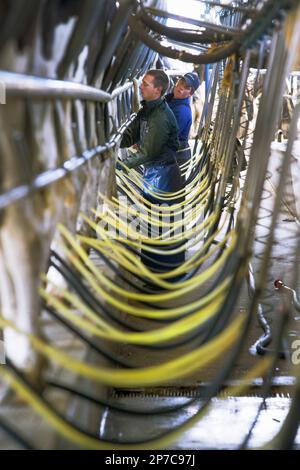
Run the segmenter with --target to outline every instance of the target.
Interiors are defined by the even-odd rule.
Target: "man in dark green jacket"
[[[144,194],[148,201],[158,204],[162,201],[148,193],[148,189],[169,192],[176,192],[182,188],[182,180],[180,170],[176,158],[176,152],[179,148],[178,129],[175,117],[163,97],[169,87],[169,78],[163,70],[149,70],[144,76],[140,89],[143,97],[142,106],[136,117],[124,133],[121,143],[121,148],[135,146],[136,153],[129,152],[129,156],[124,162],[130,169],[143,165]],[[142,250],[141,255],[145,264],[156,271],[167,271],[176,267],[184,262],[184,252],[170,255],[167,250],[165,255],[150,253],[146,250]],[[168,204],[174,204],[180,200],[170,200]],[[174,248],[169,245],[169,249]]]
[[[141,165],[144,165],[143,177],[145,181],[145,191],[147,194],[147,183],[160,190],[170,192],[178,191],[182,187],[182,183],[179,168],[176,162],[176,152],[179,146],[178,137],[178,130],[176,120],[173,114],[163,97],[168,88],[169,83],[169,79],[166,73],[161,70],[150,70],[145,74],[140,87],[141,93],[143,97],[142,106],[135,119],[126,130],[121,141],[121,148],[128,147],[135,145],[136,153],[128,151],[129,157],[123,162],[130,168],[135,168]]]

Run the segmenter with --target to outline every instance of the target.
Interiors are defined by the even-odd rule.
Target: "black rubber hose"
[[[164,46],[157,40],[153,38],[150,34],[146,32],[144,24],[135,16],[131,16],[128,22],[132,32],[143,42],[150,48],[162,55],[168,57],[190,63],[199,64],[210,64],[227,58],[232,54],[237,52],[239,48],[239,44],[235,41],[231,41],[216,50],[197,55],[188,53],[181,50],[178,50],[173,47]]]
[[[0,417],[0,428],[15,441],[25,449],[28,450],[35,450],[34,446],[30,443],[16,430],[11,427],[11,425],[6,422],[3,417]]]
[[[83,342],[89,346],[93,351],[104,357],[113,363],[128,369],[135,368],[136,366],[131,364],[126,361],[121,360],[121,359],[110,352],[105,351],[84,335],[75,327],[68,321],[63,318],[52,308],[44,304],[44,310],[47,311],[50,316],[54,318]]]
[[[155,20],[143,9],[142,9],[138,16],[144,24],[152,30],[158,33],[176,41],[180,41],[189,44],[189,43],[204,44],[214,42],[214,43],[227,41],[233,39],[233,35],[229,32],[230,33],[224,32],[220,33],[207,31],[201,31],[196,32],[192,30],[184,30],[177,28],[164,25]]]
[[[251,317],[249,314],[244,328],[240,337],[227,359],[222,365],[219,372],[213,382],[207,388],[205,396],[205,401],[201,403],[200,409],[195,414],[192,418],[188,418],[184,423],[178,426],[172,427],[172,432],[175,429],[179,429],[204,410],[209,404],[214,395],[219,391],[225,379],[232,369],[243,345],[245,336],[247,333],[249,324]],[[41,397],[40,393],[31,385],[21,372],[16,369],[10,361],[8,361],[7,365],[22,382],[30,389],[32,393],[38,396],[45,404],[51,408],[52,412],[66,423],[72,426],[77,430],[88,436],[98,439],[98,435],[85,431],[77,425],[72,423],[60,413],[56,411],[48,401]],[[125,442],[131,444],[138,444],[145,443],[149,444],[154,440],[169,435],[170,429],[168,430],[155,437],[146,440],[130,441]],[[102,437],[102,442],[109,442],[119,444],[125,441],[115,440],[117,439],[108,440]],[[182,408],[190,405],[194,403],[199,403],[199,398],[193,399],[187,405],[183,405]]]
[[[62,268],[51,261],[51,263],[60,273],[67,281],[68,283],[76,292],[98,316],[101,316],[103,312],[107,318],[112,319],[115,323],[132,331],[145,331],[140,329],[129,326],[121,320],[115,314],[112,310],[108,310],[94,295],[88,288],[80,279],[77,274],[73,272],[71,268],[62,260],[63,266]],[[170,321],[169,320],[163,319],[156,319],[152,321],[158,322],[167,323]],[[157,306],[158,310],[162,310],[168,308],[166,307]],[[150,304],[151,307],[154,306]]]
[[[194,339],[198,337],[200,333],[204,332],[207,328],[211,321],[208,321],[203,325],[193,331],[190,335],[183,338],[175,342],[165,344],[153,345],[136,345],[136,347],[140,349],[153,350],[161,350],[174,349],[181,346],[185,345]],[[48,307],[46,307],[52,315],[58,318],[60,322],[64,324],[65,326],[73,329],[73,332],[79,336],[80,334],[79,330],[74,327],[68,322],[60,317],[58,313]],[[140,332],[141,331],[148,331],[144,329],[143,330],[131,327],[124,323],[123,321],[119,320],[120,326],[125,326],[129,329]],[[170,323],[170,320],[160,319],[158,320],[154,319],[154,321],[158,321],[166,323]],[[191,314],[196,311],[195,309],[182,317],[187,316]],[[87,342],[87,338],[85,336],[81,335],[82,337],[81,339]],[[95,348],[99,349],[98,353],[105,353],[97,346]],[[91,343],[91,347],[95,349],[94,343]],[[212,289],[214,286],[208,290],[207,295]],[[112,359],[117,360],[115,357]]]
[[[69,286],[72,287],[82,300],[100,317],[104,314],[108,319],[113,320],[117,324],[121,326],[127,328],[132,330],[130,331],[141,331],[133,327],[129,327],[115,315],[112,311],[107,309],[102,303],[95,298],[93,293],[91,293],[87,286],[83,284],[78,275],[69,268],[66,263],[61,267],[51,261],[52,266],[67,280]]]
[[[261,393],[263,400],[260,405],[257,411],[256,415],[248,432],[238,450],[241,450],[245,449],[250,439],[253,430],[258,420],[260,413],[265,406],[266,408],[266,399],[271,389],[272,385],[272,378],[276,371],[276,367],[281,354],[280,349],[282,338],[288,319],[288,312],[285,308],[285,311],[280,311],[276,321],[274,337],[274,351],[272,354],[272,360],[266,377],[265,377]]]

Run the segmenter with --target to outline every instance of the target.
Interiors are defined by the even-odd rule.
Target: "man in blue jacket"
[[[192,113],[190,103],[190,99],[194,93],[198,88],[200,84],[199,75],[195,72],[189,72],[180,78],[175,85],[172,93],[166,96],[166,101],[173,112],[175,116],[179,130],[178,134],[179,144],[179,148],[176,155],[176,158],[179,165],[185,163],[190,159],[191,155],[188,139],[190,130],[192,123]]]

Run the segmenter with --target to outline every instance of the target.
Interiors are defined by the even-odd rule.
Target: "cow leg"
[[[42,269],[41,262],[46,257],[41,254],[40,234],[34,232],[22,216],[22,205],[13,205],[7,211],[1,234],[1,249],[3,257],[1,269],[1,294],[3,314],[5,318],[11,321],[24,332],[39,336],[39,319],[40,301],[38,293],[39,276]],[[31,377],[36,379],[39,373],[40,358],[32,348],[28,338],[10,328],[4,328],[4,338],[6,355],[18,367]]]

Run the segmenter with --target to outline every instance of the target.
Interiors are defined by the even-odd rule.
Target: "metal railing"
[[[129,102],[131,102],[133,93],[133,83],[129,82],[115,89],[111,94],[99,89],[74,82],[48,79],[22,74],[0,71],[0,81],[3,85],[8,103],[10,98],[30,99],[57,100],[83,100],[89,102],[107,104],[112,102],[116,102],[118,122],[113,121],[117,130],[110,137],[108,141],[93,148],[85,150],[81,155],[76,155],[67,160],[63,165],[55,169],[45,171],[35,176],[34,179],[27,184],[22,184],[11,189],[0,195],[0,211],[12,203],[27,197],[35,191],[46,187],[62,179],[72,172],[77,170],[93,158],[102,155],[107,151],[115,147],[127,126],[130,124],[134,116],[131,112]],[[109,110],[105,109],[105,114],[109,119]]]

